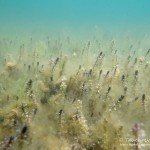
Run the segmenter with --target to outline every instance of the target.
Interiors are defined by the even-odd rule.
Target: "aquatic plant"
[[[140,137],[139,132],[140,131],[138,123],[143,123],[147,138],[150,134],[149,121],[148,122],[150,101],[150,78],[148,77],[150,73],[149,56],[150,50],[144,52],[139,55],[137,51],[131,51],[134,47],[128,43],[129,50],[122,51],[116,48],[117,44],[116,41],[112,41],[107,50],[106,46],[101,52],[99,42],[102,46],[103,41],[99,41],[98,39],[86,41],[85,44],[78,42],[77,46],[68,36],[67,40],[55,39],[54,40],[49,38],[45,41],[33,42],[33,38],[30,39],[30,44],[16,45],[20,48],[15,51],[5,51],[0,59],[0,137],[0,148],[5,150],[10,149],[67,149],[77,150],[81,149],[94,150],[105,150],[116,149],[120,150],[141,149],[139,143],[134,143],[134,146],[130,146],[131,142],[126,140],[127,137],[136,139]],[[11,55],[12,59],[7,55]],[[0,47],[1,52],[3,47]]]

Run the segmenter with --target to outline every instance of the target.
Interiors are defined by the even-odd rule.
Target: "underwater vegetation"
[[[150,112],[150,59],[150,49],[143,44],[134,42],[126,42],[122,43],[119,41],[112,40],[104,41],[100,39],[94,38],[88,41],[80,41],[76,42],[69,37],[55,39],[48,37],[46,39],[38,41],[31,38],[23,42],[18,39],[1,39],[0,42],[0,149],[6,150],[10,149],[15,150],[102,150],[133,150],[149,149],[148,144],[150,144],[150,122],[149,118]]]

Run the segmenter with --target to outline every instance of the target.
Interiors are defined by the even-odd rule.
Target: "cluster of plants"
[[[89,41],[79,42],[71,41],[68,36],[65,40],[59,39],[56,40],[48,38],[43,41],[35,41],[31,38],[28,42],[23,43],[13,40],[1,39],[0,46],[0,148],[5,150],[9,149],[22,150],[30,149],[41,150],[127,150],[134,149],[138,150],[146,148],[146,144],[150,143],[150,128],[149,124],[150,104],[150,66],[149,62],[150,56],[150,49],[143,48],[142,52],[127,43],[119,49],[116,41],[104,42],[104,47],[97,38]],[[148,139],[141,143],[138,139]]]

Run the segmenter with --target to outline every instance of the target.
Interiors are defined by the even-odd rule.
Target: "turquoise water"
[[[150,0],[0,0],[0,30],[1,34],[16,34],[29,33],[33,34],[38,33],[47,33],[47,31],[53,31],[60,32],[65,31],[86,31],[84,32],[91,31],[96,28],[104,29],[110,32],[115,31],[132,31],[136,33],[139,32],[144,34],[148,32],[150,21],[150,10],[149,8],[150,4]]]
[[[0,0],[0,150],[61,150],[108,150],[112,149],[121,150],[147,150],[150,145],[150,122],[149,118],[150,114],[150,43],[150,0]]]

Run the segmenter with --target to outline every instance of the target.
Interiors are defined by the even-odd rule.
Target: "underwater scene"
[[[150,0],[0,0],[0,150],[150,150],[150,7]]]

